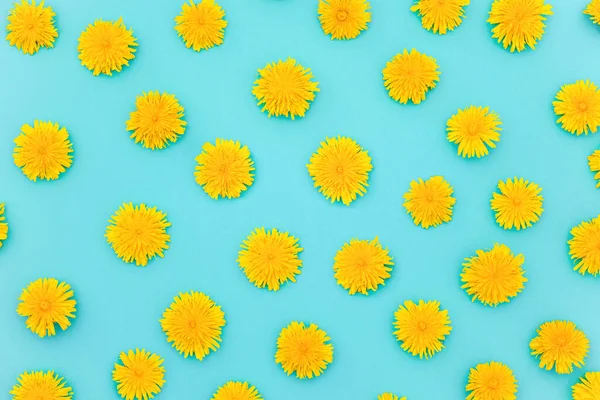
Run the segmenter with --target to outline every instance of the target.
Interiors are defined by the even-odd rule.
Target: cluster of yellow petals
[[[119,357],[120,363],[115,363],[112,375],[112,379],[117,385],[118,394],[125,400],[145,400],[153,398],[156,394],[160,393],[165,382],[164,378],[165,370],[163,365],[164,360],[159,355],[142,350],[137,349],[126,352],[121,352]]]
[[[440,73],[436,60],[432,57],[413,49],[409,52],[405,49],[403,53],[398,54],[388,61],[382,72],[383,74],[384,85],[387,90],[390,97],[394,100],[404,104],[410,101],[415,104],[418,104],[425,100],[427,92],[436,87]]]
[[[557,123],[561,124],[562,128],[568,132],[578,136],[582,134],[595,133],[600,125],[600,91],[596,85],[592,82],[579,80],[574,83],[563,85],[560,90],[556,95],[556,100],[552,102],[556,116],[558,116]]]
[[[595,24],[596,24],[600,25],[600,0],[591,0],[588,4],[584,11],[584,14],[589,15],[591,21]]]
[[[589,274],[595,276],[600,273],[600,214],[598,216],[588,221],[584,221],[571,229],[570,233],[573,237],[568,241],[569,249],[569,254],[576,263],[573,269],[582,274]]]
[[[600,399],[600,372],[588,372],[580,378],[580,382],[576,383],[572,388],[572,396],[573,400],[596,400]]]
[[[443,35],[461,25],[464,14],[464,7],[470,4],[470,0],[419,0],[411,7],[411,11],[418,13],[421,18],[423,28],[438,34]]]
[[[262,400],[263,398],[258,391],[257,388],[251,385],[247,382],[229,381],[219,388],[212,396],[211,400]]]
[[[498,141],[500,140],[501,122],[498,115],[487,107],[471,106],[465,109],[459,109],[457,114],[453,115],[447,122],[447,138],[449,142],[458,144],[458,154],[464,158],[483,157],[489,153],[488,148],[495,148]]]
[[[506,181],[499,181],[498,188],[499,192],[494,192],[491,201],[491,207],[495,214],[496,222],[505,229],[515,228],[517,230],[528,228],[538,221],[543,211],[543,198],[540,194],[542,190],[537,184],[528,181],[522,178],[506,179]]]
[[[17,383],[9,393],[13,396],[11,400],[71,400],[73,397],[72,387],[68,386],[64,378],[60,376],[53,371],[33,371],[22,373],[18,378]]]
[[[198,4],[191,0],[189,3],[183,3],[181,14],[175,18],[175,29],[184,42],[187,48],[191,48],[195,51],[207,50],[215,46],[223,44],[224,32],[228,22],[224,19],[225,13],[222,7],[213,0],[201,0]]]
[[[17,307],[17,313],[22,316],[27,318],[25,326],[40,337],[51,336],[56,334],[56,324],[64,331],[71,325],[70,319],[75,318],[76,307],[76,302],[73,298],[74,293],[70,285],[65,282],[60,282],[54,278],[41,278],[30,283],[22,292],[19,298],[19,303]]]
[[[163,251],[169,248],[170,235],[166,233],[166,229],[172,224],[166,220],[166,214],[154,207],[148,207],[143,203],[136,205],[129,203],[124,203],[109,220],[109,224],[106,230],[105,237],[117,256],[127,263],[135,262],[137,266],[146,266],[149,260],[156,256],[163,257]]]
[[[209,296],[200,292],[191,291],[184,293],[180,293],[165,311],[160,322],[161,326],[167,337],[167,341],[181,354],[185,357],[193,356],[201,360],[212,351],[216,351],[220,346],[222,329],[226,322],[224,312]]]
[[[548,370],[554,369],[559,374],[567,374],[573,372],[573,367],[581,368],[585,364],[584,360],[587,355],[589,348],[589,341],[583,331],[577,328],[573,322],[556,320],[547,322],[541,325],[537,330],[537,336],[531,340],[530,344],[531,354],[540,358],[539,367]]]
[[[326,332],[313,323],[307,326],[302,322],[293,321],[287,327],[283,328],[277,340],[277,348],[275,356],[276,363],[281,365],[284,371],[288,375],[295,374],[297,378],[304,379],[309,379],[320,376],[327,367],[333,360],[333,345],[329,343],[330,339]]]
[[[512,370],[504,364],[499,362],[491,361],[492,362],[479,364],[470,370],[466,391],[469,393],[465,400],[517,400],[516,394],[518,386],[517,381]]]
[[[52,8],[44,5],[44,0],[39,1],[36,5],[36,0],[22,0],[21,3],[15,3],[8,17],[8,24],[6,28],[8,32],[6,39],[12,47],[14,46],[25,54],[33,55],[41,48],[52,48],[58,35],[57,29],[54,25],[54,18],[55,14]]]
[[[395,319],[393,324],[395,329],[394,334],[396,338],[401,344],[401,348],[414,356],[429,358],[444,348],[443,342],[452,330],[451,323],[447,310],[441,310],[439,301],[427,301],[419,300],[418,305],[410,300],[406,300],[397,310],[394,315]]]
[[[420,225],[424,228],[435,227],[445,222],[449,222],[452,219],[453,207],[457,200],[452,195],[454,190],[447,181],[441,176],[434,176],[425,181],[420,178],[416,181],[411,181],[409,191],[404,194],[405,201],[403,205],[412,218],[415,225]]]
[[[598,181],[596,185],[596,188],[600,188],[600,150],[595,150],[588,158],[588,164],[591,172],[595,172],[594,178]]]
[[[551,5],[546,4],[544,0],[494,0],[489,15],[488,22],[493,25],[492,34],[505,49],[509,47],[511,52],[525,50],[527,45],[533,50],[537,43],[542,37],[544,32],[546,16],[553,14]]]
[[[351,138],[338,136],[337,138],[326,138],[319,149],[311,157],[307,169],[314,182],[314,187],[328,199],[332,202],[340,201],[345,205],[349,205],[359,196],[363,196],[367,190],[369,173],[372,169],[371,157],[361,146]]]
[[[0,249],[4,243],[2,242],[8,238],[8,228],[9,230],[8,224],[6,221],[6,217],[4,216],[5,212],[5,205],[4,203],[0,203]]]
[[[331,39],[352,39],[357,37],[362,31],[367,29],[367,24],[371,21],[370,4],[368,0],[319,0],[318,9],[318,16],[323,30],[326,35],[331,35]]]
[[[389,392],[388,392],[378,395],[377,400],[406,400],[406,397],[399,398],[399,396]]]

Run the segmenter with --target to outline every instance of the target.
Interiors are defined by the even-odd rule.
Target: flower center
[[[308,347],[306,343],[303,342],[299,344],[299,352],[303,355],[305,355],[307,353]]]
[[[424,332],[426,330],[427,326],[427,324],[425,322],[421,321],[419,322],[418,322],[417,326],[419,331]]]
[[[135,232],[137,236],[141,236],[143,234],[143,230],[139,228],[135,230]]]
[[[152,119],[152,121],[156,123],[157,122],[159,121],[159,117],[158,115],[154,115]]]
[[[516,198],[512,200],[513,205],[517,207],[521,205],[522,203],[521,199],[517,198]]]
[[[359,260],[357,263],[357,267],[361,269],[365,268],[367,264],[364,260]]]
[[[426,200],[429,202],[433,202],[433,196],[431,195],[427,195]]]
[[[197,19],[197,21],[198,25],[202,26],[205,25],[206,22],[204,16],[199,16]]]
[[[347,10],[345,10],[341,9],[343,10],[338,10],[336,14],[336,17],[338,21],[346,21],[348,18],[349,14]]]
[[[567,338],[564,336],[560,336],[557,340],[556,342],[558,346],[558,347],[562,348],[563,347],[567,344]]]
[[[135,377],[140,378],[143,376],[143,371],[141,369],[135,368],[133,371]]]
[[[104,49],[109,49],[111,47],[111,43],[107,38],[106,41],[105,39],[101,45]]]
[[[336,169],[336,170],[338,174],[342,174],[344,172],[344,168],[342,166],[338,166]]]
[[[42,157],[46,156],[47,152],[47,147],[44,145],[43,145],[39,147],[38,148],[37,150],[38,156]]]
[[[195,328],[197,325],[196,321],[192,320],[191,319],[188,323],[188,326],[191,328]]]
[[[28,30],[33,30],[34,26],[34,24],[30,23],[27,27]]]
[[[470,124],[467,129],[467,131],[468,135],[473,136],[478,136],[479,132],[478,128],[476,124]]]
[[[489,381],[488,386],[490,389],[494,390],[498,387],[498,383],[497,379],[494,378]]]
[[[40,308],[44,311],[46,312],[50,310],[51,306],[49,302],[45,301],[41,301],[43,302],[40,302]]]
[[[271,261],[276,257],[272,254],[268,254],[267,257],[268,260]]]
[[[578,105],[578,107],[579,111],[583,112],[587,111],[588,105],[584,102],[580,102]]]
[[[219,172],[224,175],[227,174],[228,170],[228,169],[227,165],[221,165],[219,169]]]

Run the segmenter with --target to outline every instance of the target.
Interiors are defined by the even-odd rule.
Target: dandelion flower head
[[[213,395],[211,400],[262,400],[263,398],[259,393],[256,387],[253,386],[246,382],[229,381],[219,388]]]
[[[352,39],[357,37],[362,31],[367,29],[367,24],[371,21],[370,4],[368,0],[319,0],[318,9],[319,19],[323,30],[326,35],[331,35],[331,39]]]
[[[128,66],[130,61],[135,58],[136,48],[138,45],[131,29],[127,29],[121,18],[116,21],[104,21],[100,19],[91,24],[80,34],[78,47],[79,57],[83,66],[89,69],[95,77],[100,74],[110,75],[114,72],[120,72],[124,66]]]
[[[8,235],[8,224],[4,215],[5,211],[5,207],[4,203],[0,203],[0,248],[2,247],[3,241],[7,239]]]
[[[281,365],[287,375],[295,373],[296,377],[301,379],[317,377],[322,373],[333,360],[333,345],[329,343],[330,339],[325,331],[321,329],[315,324],[311,324],[307,326],[302,322],[293,321],[287,327],[283,328],[277,340],[277,350],[275,356],[276,363]]]
[[[237,262],[249,281],[257,287],[275,291],[279,290],[281,285],[288,281],[295,282],[295,278],[301,271],[302,262],[298,255],[303,250],[298,244],[298,239],[286,232],[281,232],[276,229],[268,231],[263,228],[257,228],[242,243]]]
[[[563,85],[556,96],[556,100],[552,103],[554,107],[554,113],[558,116],[557,123],[561,124],[562,128],[568,132],[578,136],[582,134],[595,133],[600,125],[600,90],[593,82],[579,80],[574,83]]]
[[[285,61],[279,60],[279,61],[267,64],[264,68],[258,70],[259,78],[254,82],[255,86],[252,89],[252,93],[258,102],[258,106],[262,106],[262,112],[266,111],[269,117],[274,116],[282,116],[289,117],[293,120],[297,117],[304,117],[306,112],[309,108],[311,103],[315,98],[315,94],[319,91],[318,83],[312,80],[312,74],[309,68],[305,68],[294,59],[289,58]]]
[[[395,319],[393,324],[395,329],[394,335],[401,344],[401,348],[414,356],[429,358],[444,348],[443,342],[450,333],[452,329],[450,325],[451,322],[447,310],[441,310],[439,301],[427,301],[419,300],[418,305],[410,300],[406,300],[397,310],[394,315]]]
[[[600,399],[600,372],[588,372],[583,376],[581,377],[579,382],[572,386],[572,396],[573,400],[596,400]]]
[[[151,91],[136,98],[136,110],[130,113],[130,118],[126,123],[126,129],[133,132],[130,137],[135,140],[135,143],[142,143],[143,147],[152,149],[152,150],[165,148],[168,144],[176,142],[179,137],[184,134],[186,123],[183,119],[184,115],[184,109],[177,100],[174,95],[166,93],[161,94],[157,91]]]
[[[197,3],[192,0],[183,4],[181,14],[175,18],[175,29],[184,42],[187,48],[191,48],[195,51],[207,50],[215,46],[221,45],[224,40],[224,31],[227,26],[227,21],[224,19],[225,13],[222,7],[213,0],[201,0]]]
[[[466,400],[516,400],[517,387],[517,381],[511,369],[503,363],[492,361],[491,362],[479,364],[470,370],[466,391],[469,392]]]
[[[415,104],[421,103],[426,97],[426,93],[430,90],[436,87],[440,73],[436,60],[432,57],[413,49],[409,52],[405,49],[403,53],[399,53],[390,60],[383,69],[383,78],[385,87],[390,97],[394,100],[404,104],[410,101]]]
[[[319,192],[332,202],[340,201],[347,206],[359,196],[363,196],[367,190],[369,173],[372,169],[371,158],[365,150],[351,138],[338,136],[337,138],[328,138],[321,143],[321,147],[311,156],[307,169],[313,180],[315,188],[319,188]]]
[[[239,198],[242,192],[246,191],[252,184],[254,180],[254,163],[251,157],[250,151],[247,146],[243,146],[237,141],[221,139],[217,139],[214,145],[208,142],[204,144],[202,153],[196,157],[195,178],[197,183],[202,186],[205,192],[213,199],[224,198]]]
[[[33,371],[22,373],[18,378],[17,383],[9,393],[13,396],[12,400],[35,400],[39,399],[48,400],[71,400],[73,396],[72,388],[68,386],[65,380],[53,371]]]
[[[75,318],[76,307],[76,302],[73,298],[74,293],[70,285],[65,282],[60,282],[56,279],[52,278],[41,278],[30,283],[22,292],[19,298],[19,303],[17,307],[17,312],[20,316],[27,317],[26,323],[26,327],[40,337],[51,336],[56,334],[56,324],[64,331],[71,325],[70,319]]]
[[[464,15],[464,7],[470,4],[470,0],[447,0],[443,1],[437,0],[417,0],[415,4],[411,7],[411,11],[418,13],[421,18],[423,28],[438,34],[443,35],[459,26],[462,22]]]
[[[441,176],[434,176],[425,181],[420,178],[416,181],[411,181],[409,191],[403,195],[405,200],[403,205],[412,218],[415,225],[420,225],[424,228],[435,227],[445,222],[449,222],[452,219],[453,207],[457,200],[452,195],[454,190],[447,181]]]
[[[459,109],[457,114],[453,115],[447,122],[447,138],[449,142],[458,144],[458,154],[464,158],[481,157],[486,156],[489,152],[488,148],[495,148],[498,141],[500,140],[501,122],[498,115],[487,107],[471,106],[463,110]]]
[[[537,336],[531,340],[530,344],[531,354],[540,359],[539,363],[539,367],[548,370],[554,369],[559,374],[567,374],[573,372],[573,367],[581,368],[585,364],[584,360],[588,353],[589,347],[589,341],[583,331],[577,328],[573,322],[556,320],[544,323],[537,330]]]
[[[399,398],[399,396],[389,392],[384,393],[379,395],[378,396],[377,400],[406,400],[406,397]]]
[[[514,228],[518,230],[530,227],[539,220],[543,210],[542,206],[543,198],[540,194],[542,190],[536,183],[530,182],[522,178],[516,178],[498,182],[498,187],[499,192],[494,192],[491,201],[491,207],[495,214],[496,221],[502,228],[507,229]]]
[[[129,400],[147,400],[152,398],[161,391],[165,382],[164,378],[165,370],[164,366],[162,365],[164,360],[158,355],[142,350],[138,349],[120,353],[119,362],[115,363],[112,373],[113,380],[117,385],[118,394],[124,399]]]
[[[44,0],[36,2],[36,0],[23,0],[19,3],[15,3],[8,17],[7,34],[6,39],[12,47],[14,46],[25,54],[34,55],[41,47],[48,48],[52,48],[58,35],[54,22],[55,13],[51,7],[44,4]]]
[[[595,179],[599,182],[596,184],[596,188],[600,188],[600,150],[595,150],[588,158],[588,164],[591,172],[595,172],[594,179]]]
[[[583,275],[587,273],[595,276],[600,273],[600,215],[590,220],[582,222],[578,225],[571,229],[572,238],[568,241],[569,249],[569,253],[575,263],[574,269]]]
[[[595,24],[600,25],[600,0],[591,0],[589,4],[587,6],[584,11],[584,14],[589,15],[591,21]]]
[[[220,346],[222,329],[225,324],[225,315],[221,308],[208,296],[200,292],[191,291],[186,293],[180,293],[165,311],[160,322],[161,326],[167,337],[167,341],[184,357],[193,356],[201,360],[212,351],[216,351]]]

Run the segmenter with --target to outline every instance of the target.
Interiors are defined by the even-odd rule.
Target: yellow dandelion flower
[[[553,103],[555,113],[558,118],[557,123],[561,124],[562,128],[570,133],[578,136],[582,134],[595,133],[600,125],[600,91],[595,84],[587,80],[585,81],[579,80],[572,84],[563,85],[557,94],[556,99]]]
[[[597,172],[594,176],[594,178],[599,182],[596,184],[596,188],[600,188],[600,150],[597,150],[588,157],[588,164],[591,172]]]
[[[480,364],[470,370],[466,391],[470,392],[466,399],[469,400],[515,400],[517,391],[517,381],[511,369],[503,363],[493,361]]]
[[[72,147],[67,130],[56,123],[35,120],[33,127],[25,123],[21,129],[21,134],[14,141],[16,145],[13,154],[14,162],[30,180],[36,181],[38,179],[55,180],[72,165]]]
[[[15,3],[8,17],[7,34],[6,39],[10,45],[15,47],[25,54],[34,55],[41,47],[52,48],[58,35],[57,29],[54,25],[54,18],[55,14],[53,10],[50,6],[44,6],[44,0],[36,4],[36,0],[22,0],[21,3]]]
[[[263,398],[259,393],[256,387],[252,386],[247,382],[243,382],[229,381],[219,388],[213,395],[211,400],[262,400]]]
[[[587,6],[584,11],[584,15],[585,14],[590,16],[590,20],[595,24],[596,24],[600,25],[600,0],[591,0],[589,4]]]
[[[585,364],[584,360],[589,350],[589,341],[583,331],[579,330],[573,322],[556,320],[542,324],[537,330],[537,336],[531,340],[530,344],[531,354],[540,358],[539,367],[548,370],[555,368],[556,372],[560,374],[565,374],[573,372],[573,366],[580,368]]]
[[[208,296],[200,292],[191,291],[186,293],[180,293],[165,311],[160,323],[169,343],[181,354],[186,358],[194,355],[198,360],[202,360],[211,351],[216,351],[220,346],[222,329],[226,322],[224,313],[218,305]]]
[[[237,262],[249,281],[257,287],[275,291],[279,290],[281,285],[288,281],[295,282],[295,278],[301,271],[302,261],[298,258],[298,253],[304,250],[298,244],[298,239],[286,232],[279,232],[276,228],[266,232],[264,228],[257,228],[242,243]]]
[[[10,393],[13,400],[31,400],[35,399],[54,400],[71,400],[73,397],[72,387],[67,386],[65,379],[54,372],[55,371],[39,371],[25,372],[19,376],[18,383],[14,385]]]
[[[309,379],[320,376],[327,367],[333,360],[333,345],[329,343],[330,339],[325,331],[321,329],[315,324],[311,324],[307,327],[303,322],[292,321],[287,327],[283,328],[277,340],[277,350],[275,356],[276,363],[281,365],[287,375],[295,374],[297,378],[303,379],[307,378]]]
[[[164,360],[159,355],[142,350],[136,349],[135,351],[121,352],[119,357],[121,364],[115,363],[112,373],[112,379],[117,385],[118,394],[123,398],[127,400],[146,400],[153,397],[161,391],[165,381],[164,379],[165,369],[163,365]]]
[[[543,198],[540,194],[542,189],[536,184],[515,176],[514,180],[508,179],[505,182],[501,180],[498,185],[498,189],[500,193],[494,192],[491,201],[491,207],[495,213],[496,222],[505,229],[510,229],[514,227],[518,230],[527,228],[532,226],[532,224],[538,221],[543,211]]]
[[[371,21],[370,4],[368,0],[319,0],[318,9],[318,17],[325,35],[331,35],[331,39],[352,39],[357,37],[362,31],[367,29],[367,24]]]
[[[416,304],[410,300],[406,300],[403,305],[400,305],[394,315],[395,317],[394,326],[396,330],[394,334],[398,342],[402,342],[401,348],[414,356],[419,355],[419,359],[424,357],[427,359],[444,348],[443,342],[452,329],[450,325],[451,322],[447,310],[441,310],[439,301],[426,301],[421,300]]]
[[[461,25],[464,14],[464,7],[470,4],[470,0],[451,0],[447,1],[431,0],[417,0],[416,4],[411,7],[411,11],[418,13],[421,18],[423,28],[438,34],[443,35]]]
[[[351,138],[338,136],[338,138],[328,138],[320,143],[321,147],[311,156],[307,169],[314,182],[314,187],[319,188],[319,192],[332,202],[340,201],[347,206],[358,197],[356,195],[362,196],[366,193],[368,185],[368,174],[372,169],[371,158],[366,151]]]
[[[573,400],[596,400],[600,399],[600,372],[588,372],[580,378],[580,382],[576,383],[572,388],[572,396]]]
[[[571,257],[576,263],[573,269],[583,275],[587,273],[595,276],[600,273],[600,215],[590,220],[581,222],[578,226],[571,229],[570,233],[572,236],[568,243],[570,249],[569,253]]]
[[[195,51],[207,50],[215,46],[219,46],[223,43],[224,31],[228,23],[224,18],[225,13],[222,7],[213,0],[201,0],[197,4],[192,0],[188,3],[183,3],[181,14],[175,18],[175,29],[184,42],[187,48],[191,48]]]
[[[154,207],[150,208],[143,203],[135,206],[131,203],[124,203],[110,219],[106,230],[105,237],[117,256],[127,263],[135,262],[137,266],[146,266],[149,260],[157,256],[164,257],[163,251],[169,248],[170,235],[166,234],[166,228],[172,225],[166,218],[166,214]]]
[[[124,66],[129,66],[129,61],[135,58],[136,47],[138,46],[136,39],[133,35],[133,30],[126,27],[121,18],[116,21],[104,21],[100,19],[96,20],[93,24],[88,25],[87,29],[80,34],[78,47],[79,57],[83,66],[89,69],[95,77],[101,73],[112,76],[113,71],[120,72]]]
[[[163,149],[170,143],[176,142],[179,137],[184,134],[186,123],[183,119],[184,115],[184,109],[179,103],[174,95],[166,93],[161,94],[157,91],[151,91],[136,98],[136,111],[130,113],[130,118],[126,123],[126,129],[133,132],[130,137],[135,140],[135,143],[142,143],[143,147],[153,149]]]
[[[26,323],[26,327],[40,337],[51,336],[56,334],[55,323],[64,331],[71,325],[70,319],[75,318],[76,307],[76,302],[73,298],[74,293],[70,285],[65,282],[60,282],[56,279],[52,278],[41,278],[30,283],[22,292],[18,300],[17,312],[20,316],[27,317]]]
[[[456,200],[452,195],[454,190],[447,181],[441,176],[434,176],[425,181],[420,178],[416,181],[410,182],[410,190],[404,194],[405,201],[403,205],[412,218],[415,225],[420,225],[424,228],[435,227],[445,222],[451,221],[453,209]]]
[[[345,243],[342,248],[337,253],[334,260],[334,276],[338,283],[352,295],[358,292],[363,294],[368,295],[368,290],[376,291],[380,285],[385,285],[385,280],[390,277],[391,266],[394,265],[392,258],[388,254],[388,248],[383,249],[377,237],[373,241],[353,239],[348,243]]]
[[[242,192],[246,191],[253,183],[254,177],[253,171],[255,170],[250,151],[247,146],[243,146],[237,141],[221,139],[217,138],[215,144],[209,143],[205,143],[202,148],[203,152],[196,157],[197,164],[194,175],[197,183],[202,186],[205,192],[213,199],[224,198],[239,198]]]
[[[534,50],[537,43],[542,37],[544,32],[546,16],[553,14],[551,5],[545,4],[544,0],[494,0],[487,22],[496,26],[492,29],[493,37],[506,48],[510,47],[510,52],[518,51],[522,51],[528,46]]]
[[[405,49],[403,53],[398,54],[388,61],[383,71],[383,78],[385,87],[388,91],[389,96],[394,100],[406,105],[409,100],[414,104],[418,104],[425,100],[427,92],[436,87],[440,74],[436,60],[432,57],[412,49],[410,53]]]
[[[267,64],[264,68],[258,70],[259,77],[254,83],[252,92],[258,102],[258,106],[262,106],[262,112],[267,111],[269,118],[273,115],[289,117],[293,120],[297,116],[303,117],[310,106],[310,104],[315,98],[315,93],[319,91],[318,82],[312,81],[312,74],[309,68],[305,68],[294,59],[289,58],[285,61],[279,61]]]
[[[5,207],[4,203],[0,203],[0,248],[2,247],[3,243],[3,241],[7,239],[8,235],[8,224],[4,215],[5,211]]]
[[[459,109],[457,114],[453,115],[447,122],[447,138],[449,142],[458,144],[458,154],[464,158],[482,157],[488,154],[488,148],[495,148],[498,141],[500,140],[501,122],[498,115],[487,107],[481,107],[471,106],[465,109]]]
[[[377,400],[406,400],[406,397],[399,398],[398,396],[392,393],[388,392],[384,393],[379,395],[378,396]]]
[[[496,306],[501,303],[509,302],[523,290],[524,284],[527,280],[524,276],[523,264],[524,258],[523,254],[514,255],[506,245],[496,243],[490,251],[476,250],[476,256],[465,259],[464,266],[461,276],[463,284],[461,288],[465,289],[473,301],[478,300],[486,305]]]

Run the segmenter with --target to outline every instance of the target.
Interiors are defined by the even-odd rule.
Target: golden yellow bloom
[[[600,372],[588,372],[580,378],[580,382],[576,383],[572,388],[572,396],[573,400],[596,400],[600,399]]]
[[[480,364],[470,370],[466,391],[470,392],[465,400],[515,400],[517,391],[517,381],[511,369],[503,363],[493,361]]]
[[[345,243],[342,248],[337,253],[334,260],[334,276],[338,283],[352,295],[358,292],[363,294],[368,295],[368,290],[376,291],[380,285],[384,285],[385,280],[390,277],[391,266],[394,265],[391,258],[388,254],[388,249],[381,246],[377,237],[373,241],[353,239],[348,243]]]
[[[404,305],[400,305],[394,315],[395,317],[394,326],[396,330],[394,334],[397,340],[402,343],[401,348],[414,356],[419,355],[419,359],[424,357],[427,359],[444,348],[443,342],[452,329],[450,325],[451,322],[447,310],[441,310],[439,301],[426,301],[420,300],[417,305],[413,301],[407,300]]]
[[[532,224],[538,221],[543,211],[542,204],[544,199],[540,194],[542,189],[536,184],[515,176],[514,180],[508,179],[505,182],[501,180],[498,185],[498,189],[500,193],[494,192],[491,201],[491,207],[495,213],[496,222],[505,229],[510,229],[514,227],[518,230],[527,228],[532,226]]]
[[[552,15],[552,5],[545,4],[544,0],[494,0],[487,22],[495,26],[492,30],[493,36],[491,37],[498,39],[498,43],[501,43],[505,49],[510,46],[510,52],[519,51],[523,51],[528,45],[532,50],[544,34],[546,15]]]
[[[419,104],[424,100],[428,91],[436,87],[440,74],[436,60],[432,57],[412,49],[410,53],[405,49],[403,53],[398,54],[388,61],[382,72],[385,87],[388,91],[389,96],[396,101],[405,104],[410,100],[413,104]]]
[[[255,387],[246,382],[229,381],[219,388],[213,395],[212,400],[262,400],[263,398]]]
[[[475,156],[479,158],[488,154],[488,148],[495,148],[498,141],[500,140],[501,122],[498,115],[487,107],[481,107],[471,106],[463,110],[459,109],[457,114],[453,115],[447,122],[447,138],[449,142],[458,144],[458,154],[464,158],[466,157],[471,158]]]
[[[186,123],[183,119],[184,115],[184,109],[179,103],[174,95],[166,93],[161,94],[157,91],[151,91],[136,98],[136,111],[130,113],[130,118],[126,123],[126,129],[133,132],[130,137],[135,140],[135,143],[142,143],[143,147],[153,149],[164,149],[170,142],[175,143],[180,135],[184,135]]]
[[[417,0],[416,4],[411,7],[411,11],[419,13],[423,28],[436,33],[443,35],[459,26],[462,22],[462,18],[464,15],[464,7],[470,4],[470,0],[448,0],[444,1],[434,0]]]
[[[473,301],[478,300],[486,305],[496,306],[501,303],[510,302],[511,298],[515,297],[523,290],[524,284],[527,280],[524,276],[524,271],[522,267],[524,261],[524,257],[521,253],[516,256],[512,254],[511,250],[505,245],[496,243],[490,251],[476,250],[476,256],[465,259],[464,266],[461,276],[463,284],[461,288],[465,289]]]
[[[118,257],[127,263],[135,262],[137,266],[146,266],[149,260],[156,256],[164,257],[163,251],[169,248],[170,235],[166,234],[166,228],[172,225],[166,218],[166,214],[154,207],[150,208],[143,203],[135,206],[131,203],[124,203],[110,219],[106,230],[105,237]]]
[[[213,0],[201,0],[197,4],[192,0],[190,0],[190,4],[184,3],[182,7],[182,12],[175,19],[176,24],[174,29],[178,32],[178,36],[183,38],[187,48],[191,48],[195,51],[207,50],[215,46],[219,46],[223,43],[224,31],[227,26],[227,22],[224,18],[225,14],[224,10]]]
[[[39,399],[48,400],[71,400],[73,396],[72,388],[68,386],[65,380],[53,371],[46,371],[48,372],[40,371],[25,372],[19,376],[18,383],[14,385],[10,393],[13,400],[35,400]]]
[[[194,355],[198,360],[202,360],[211,351],[216,351],[220,346],[222,329],[226,322],[224,313],[218,305],[208,296],[200,292],[191,291],[186,293],[180,293],[165,311],[160,323],[169,343],[181,354],[186,358]]]
[[[585,14],[590,16],[590,20],[595,24],[599,24],[600,26],[600,0],[591,0],[584,11],[584,15]]]
[[[378,396],[377,400],[406,400],[406,397],[399,398],[398,396],[392,393],[388,392],[378,395]]]
[[[258,70],[259,78],[254,82],[255,86],[252,88],[252,92],[258,102],[258,106],[263,106],[261,111],[267,111],[270,118],[273,115],[291,117],[292,121],[297,116],[303,117],[310,106],[310,104],[315,98],[315,93],[319,91],[318,82],[312,81],[312,74],[309,68],[305,68],[294,59],[289,58],[285,61],[280,61],[267,64],[264,68]]]
[[[403,195],[405,201],[403,205],[411,216],[415,225],[420,225],[427,230],[431,226],[435,227],[444,222],[449,222],[452,218],[453,207],[456,202],[456,198],[452,197],[453,189],[447,181],[441,176],[434,176],[425,181],[420,178],[416,181],[411,181],[409,191]]]
[[[72,165],[72,147],[67,130],[56,123],[35,120],[33,127],[25,123],[21,129],[21,134],[14,141],[16,145],[13,154],[14,162],[30,180],[36,181],[38,179],[54,180],[58,178],[60,174]]]
[[[104,21],[100,19],[96,20],[93,24],[88,25],[87,29],[80,34],[78,47],[79,57],[83,66],[92,71],[95,77],[101,73],[112,76],[113,71],[120,72],[123,66],[129,66],[129,61],[135,58],[134,54],[138,45],[131,29],[128,30],[120,17],[118,21]]]
[[[247,146],[243,146],[237,141],[221,139],[217,138],[215,145],[207,142],[203,146],[203,152],[196,157],[197,164],[194,175],[197,183],[202,186],[205,192],[213,199],[224,198],[239,198],[242,192],[246,191],[252,184],[254,180],[254,164],[249,150]]]
[[[588,164],[591,172],[597,172],[594,176],[594,178],[599,182],[596,184],[596,188],[600,188],[600,150],[595,150],[588,158]]]
[[[600,215],[588,221],[583,221],[577,226],[571,229],[571,235],[573,236],[568,242],[570,250],[569,254],[576,263],[573,269],[582,274],[588,273],[596,277],[600,272]]]
[[[307,328],[303,322],[292,321],[287,327],[283,328],[277,340],[277,350],[275,356],[276,363],[281,365],[287,375],[295,373],[296,377],[301,379],[308,378],[319,377],[322,373],[333,360],[333,345],[329,343],[330,339],[325,331],[321,329],[315,324],[310,324]]]
[[[367,29],[367,24],[371,21],[370,4],[368,0],[319,0],[318,9],[319,19],[323,30],[326,35],[331,35],[331,39],[352,39],[357,37],[362,31]]]
[[[22,292],[18,300],[17,313],[21,316],[27,317],[26,323],[26,327],[40,337],[51,336],[56,334],[55,323],[64,331],[71,325],[70,318],[75,318],[76,307],[76,302],[73,298],[74,293],[69,284],[65,282],[60,282],[56,279],[52,278],[41,278],[30,283]]]
[[[573,372],[573,366],[580,368],[585,364],[584,359],[589,351],[589,341],[583,331],[579,330],[573,322],[556,320],[544,323],[537,330],[537,336],[530,343],[531,354],[540,358],[539,367],[548,370],[555,368],[556,372],[560,374],[565,374]]]
[[[237,262],[249,281],[257,287],[275,291],[279,290],[281,285],[288,281],[295,282],[295,278],[301,271],[302,261],[298,258],[298,253],[304,250],[298,244],[298,239],[286,232],[279,232],[276,228],[266,232],[264,228],[257,228],[242,243]]]
[[[560,123],[563,129],[572,134],[580,135],[584,133],[586,135],[590,132],[595,133],[600,125],[600,91],[595,84],[589,81],[583,81],[579,80],[572,84],[563,85],[557,94],[556,99],[553,103],[555,115],[559,116],[557,123]]]
[[[3,243],[2,242],[7,239],[8,235],[8,224],[4,215],[5,211],[5,207],[4,203],[0,203],[0,247],[1,249]]]
[[[55,14],[53,10],[50,6],[44,7],[44,0],[41,0],[37,5],[35,0],[22,0],[21,3],[15,3],[8,17],[7,34],[6,38],[11,46],[14,46],[25,54],[34,55],[41,47],[52,48],[57,37],[58,33],[54,25],[54,18]]]
[[[119,357],[121,364],[116,363],[112,372],[112,379],[117,385],[118,394],[123,398],[127,400],[146,400],[161,392],[164,381],[165,368],[161,365],[164,361],[159,355],[142,350],[136,349],[135,351],[121,352]]]
[[[319,149],[312,155],[307,166],[308,171],[314,182],[314,187],[319,188],[319,192],[332,202],[340,201],[347,206],[358,197],[356,195],[362,196],[366,193],[368,185],[368,174],[372,169],[371,158],[366,151],[351,138],[338,136],[338,138],[326,138]]]

